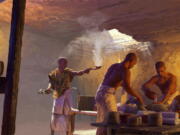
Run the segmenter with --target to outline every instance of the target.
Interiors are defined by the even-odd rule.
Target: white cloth
[[[66,90],[64,94],[58,98],[56,99],[54,99],[53,107],[52,111],[51,124],[51,128],[53,131],[64,132],[71,131],[71,125],[70,118],[69,118],[72,111],[71,112],[72,104],[72,93],[71,89],[67,89],[69,90]]]
[[[51,118],[51,130],[53,130],[54,131],[63,134],[61,133],[65,133],[71,129],[68,128],[71,128],[67,125],[69,125],[68,116],[62,115],[57,115],[53,114]]]
[[[126,104],[127,100],[128,102],[129,97],[128,93],[123,89],[120,91],[120,96],[119,94],[120,98],[120,103],[119,101],[120,105],[122,105]]]
[[[106,113],[111,112],[117,112],[117,104],[115,94],[115,89],[112,87],[111,87],[104,85],[100,85],[100,86],[97,91],[95,99],[96,103],[97,111],[97,117],[96,121],[99,122],[103,122],[105,118],[106,114]]]
[[[67,115],[71,113],[72,101],[72,91],[73,90],[69,89],[67,90],[66,90],[64,94],[58,98],[56,99],[54,99],[52,113],[59,114]]]

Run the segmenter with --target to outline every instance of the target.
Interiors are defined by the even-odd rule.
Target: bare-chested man
[[[157,74],[157,75],[154,76],[143,85],[142,89],[147,97],[150,99],[155,100],[156,97],[157,99],[157,94],[149,89],[154,85],[156,85],[161,91],[163,96],[162,97],[160,101],[156,101],[157,104],[163,104],[170,105],[175,97],[178,95],[179,95],[179,91],[176,90],[177,84],[176,80],[176,76],[171,73],[167,72],[166,69],[165,63],[161,61],[160,61],[156,63],[155,66]]]
[[[143,105],[143,101],[140,95],[135,90],[131,88],[130,84],[130,80],[131,76],[130,70],[137,62],[137,58],[135,54],[133,53],[129,53],[125,58],[123,62],[120,63],[116,63],[110,66],[110,67],[105,75],[104,79],[98,90],[96,94],[96,99],[97,113],[98,111],[97,118],[97,122],[103,122],[105,118],[106,113],[111,112],[117,112],[117,105],[115,95],[115,93],[118,87],[123,87],[127,93],[137,98],[139,102]],[[105,135],[106,133],[106,132],[103,128],[99,128],[98,130],[97,128],[97,135]]]

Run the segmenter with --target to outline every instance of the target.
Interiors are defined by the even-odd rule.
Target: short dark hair
[[[132,61],[136,59],[137,59],[137,57],[135,53],[128,53],[125,58],[125,61]]]
[[[158,61],[158,63],[157,61],[155,65],[156,69],[157,69],[161,67],[164,67],[165,65],[166,64],[162,61]]]

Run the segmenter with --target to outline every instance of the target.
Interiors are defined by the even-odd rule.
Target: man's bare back
[[[123,87],[126,92],[131,95],[137,98],[140,103],[143,104],[143,102],[142,98],[136,90],[132,89],[132,87],[130,85],[131,74],[130,69],[133,68],[134,64],[135,66],[137,62],[137,58],[135,54],[131,54],[127,55],[123,62],[119,63],[116,63],[110,66],[110,67],[105,75],[104,80],[103,79],[102,85],[104,85],[112,87],[116,89],[121,86],[122,87]]]
[[[108,70],[105,76],[102,84],[105,85],[110,86],[116,89],[121,86],[122,86],[122,83],[124,79],[124,75],[125,76],[127,72],[130,72],[129,69],[128,69],[121,65],[123,64],[119,63],[115,63],[117,64],[113,64]]]

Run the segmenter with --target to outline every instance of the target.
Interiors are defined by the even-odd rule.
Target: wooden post
[[[6,83],[6,78],[5,77],[1,77],[3,73],[4,69],[4,65],[3,61],[0,61],[0,94],[4,93],[2,94],[4,94],[5,88],[5,83],[6,85],[5,81]]]
[[[15,128],[16,112],[17,104],[18,90],[19,78],[20,68],[21,56],[22,40],[24,25],[25,8],[26,0],[13,0],[12,16],[11,23],[11,29],[9,45],[8,68],[7,66],[7,82],[5,92],[4,108],[3,117],[2,130],[1,135],[14,135],[15,133]]]

